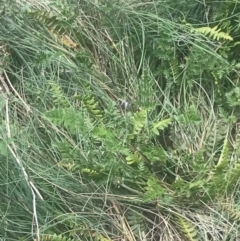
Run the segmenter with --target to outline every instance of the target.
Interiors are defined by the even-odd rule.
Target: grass
[[[203,13],[199,4],[196,12],[179,12],[173,4],[156,1],[149,2],[123,1],[42,1],[38,3],[29,0],[5,3],[5,11],[1,17],[0,37],[1,49],[1,96],[0,103],[2,123],[0,130],[1,193],[0,222],[0,240],[93,240],[100,241],[123,240],[131,241],[140,240],[237,240],[238,232],[239,209],[238,192],[239,160],[238,93],[238,74],[237,59],[231,59],[236,43],[223,38],[218,39],[193,30],[205,24],[199,20]],[[226,19],[208,21],[212,28]],[[130,104],[128,110],[123,107],[122,102]],[[228,28],[221,28],[226,37]]]

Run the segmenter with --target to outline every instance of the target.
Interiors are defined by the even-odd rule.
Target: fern
[[[127,217],[128,223],[131,229],[137,238],[140,240],[139,234],[147,231],[147,226],[143,214],[132,210],[131,210],[127,212]]]
[[[199,33],[204,34],[206,36],[208,36],[215,40],[224,39],[224,40],[228,40],[232,41],[234,39],[231,36],[226,33],[220,31],[222,30],[217,28],[219,27],[215,26],[214,28],[206,27],[195,28],[194,30]]]
[[[194,225],[184,218],[179,216],[178,219],[178,223],[181,229],[186,237],[189,241],[199,241],[198,232],[196,226]]]
[[[41,235],[41,241],[76,241],[76,239],[67,238],[67,237],[60,235],[55,234],[51,235]],[[37,241],[37,239],[34,239],[34,241]]]
[[[103,116],[103,114],[99,107],[99,106],[98,102],[94,99],[94,97],[90,95],[83,96],[77,95],[79,96],[74,96],[74,99],[78,99],[78,100],[82,101],[83,107],[85,107],[89,114],[98,119],[101,119]]]
[[[96,140],[103,144],[102,145],[110,151],[113,152],[118,151],[120,148],[122,152],[123,154],[125,150],[123,146],[122,145],[121,141],[119,141],[115,135],[116,135],[112,130],[107,128],[103,125],[97,125],[92,131],[92,137]]]
[[[229,93],[228,91],[225,95],[227,102],[230,107],[233,107],[240,106],[240,88],[238,87],[233,88]]]
[[[112,240],[103,235],[98,232],[97,228],[89,224],[86,224],[86,222],[83,218],[83,220],[77,220],[76,222],[76,216],[75,216],[71,218],[66,218],[66,214],[60,214],[60,213],[56,215],[56,219],[59,220],[60,223],[67,226],[68,228],[68,232],[70,237],[77,237],[76,239],[70,240],[66,239],[66,241],[70,241],[81,240],[103,241],[110,241]],[[69,213],[69,217],[71,217]]]
[[[234,205],[230,203],[231,204],[224,204],[219,208],[223,209],[223,210],[228,216],[229,218],[230,216],[231,220],[239,223],[240,221],[240,210],[238,210],[236,206],[235,208]]]
[[[153,133],[156,135],[159,135],[159,130],[163,130],[169,126],[172,122],[172,119],[168,118],[170,119],[167,119],[154,123],[152,128],[151,131]]]
[[[51,12],[43,10],[38,10],[36,11],[28,12],[28,15],[32,18],[42,23],[48,30],[51,36],[57,41],[61,43],[65,46],[74,49],[78,47],[78,45],[69,35],[69,30],[72,28],[73,32],[77,33],[77,30],[73,30],[71,21],[69,21],[65,19],[60,14],[56,14],[53,12]]]
[[[176,117],[176,121],[177,119],[180,123],[185,124],[190,124],[192,123],[197,125],[201,123],[201,119],[198,113],[197,112],[196,107],[192,105],[190,105],[187,110],[184,111],[184,113],[177,116]]]
[[[218,155],[218,150],[222,144],[226,136],[226,123],[221,121],[214,124],[215,125],[211,127],[210,126],[208,130],[209,134],[207,138],[206,139],[205,148],[204,146],[205,152],[205,154],[207,158],[210,158],[215,160],[217,161],[220,159],[217,159]]]
[[[134,114],[132,118],[133,128],[134,126],[133,135],[138,135],[141,131],[146,123],[147,113],[148,112],[144,109],[141,110],[135,113]]]
[[[55,144],[58,151],[60,155],[60,162],[58,162],[58,165],[64,168],[73,173],[80,173],[85,174],[85,176],[91,177],[95,177],[99,176],[103,173],[104,169],[104,165],[102,166],[98,165],[92,161],[88,161],[87,156],[84,151],[84,150],[77,148],[79,147],[74,147],[71,143],[65,142],[60,142]]]
[[[209,191],[210,195],[217,193],[218,194],[222,193],[226,187],[227,182],[226,178],[226,174],[228,169],[229,159],[229,151],[227,135],[226,135],[222,149],[220,157],[217,164],[215,166],[208,179],[209,183],[209,187],[210,189]],[[215,190],[217,187],[218,191]]]
[[[84,133],[86,129],[86,123],[84,118],[82,114],[77,112],[73,109],[69,108],[61,108],[57,109],[54,109],[50,111],[48,111],[44,114],[45,118],[49,120],[54,124],[59,126],[63,125],[66,128],[72,133],[74,133],[78,130],[81,130],[82,133]]]
[[[155,96],[152,94],[156,91],[154,89],[155,83],[155,79],[152,74],[152,73],[149,68],[149,66],[144,66],[143,68],[141,77],[138,83],[138,93],[136,103],[137,101],[138,105],[142,107],[148,109],[146,110],[150,111],[154,110],[158,103],[155,100]]]
[[[221,155],[218,162],[216,166],[215,165],[216,172],[222,172],[224,169],[225,171],[228,166],[229,158],[228,154],[229,155],[228,141],[227,134],[226,136],[221,153]]]
[[[177,81],[179,77],[181,72],[180,71],[179,65],[177,59],[173,59],[169,62],[173,78],[174,83],[175,82]]]
[[[131,165],[136,163],[139,164],[143,161],[142,158],[136,150],[133,154],[127,156],[126,159],[128,165]]]
[[[54,32],[63,35],[61,34],[66,34],[68,29],[71,29],[71,23],[70,25],[67,21],[60,18],[60,14],[57,14],[57,15],[52,12],[47,11],[43,10],[36,10],[38,11],[34,11],[28,12],[28,15],[32,18],[37,20],[43,24],[50,30]]]
[[[75,42],[66,34],[59,35],[59,34],[54,32],[54,30],[50,30],[50,34],[54,37],[54,39],[60,42],[67,47],[72,48],[74,49],[78,47],[78,44]]]
[[[160,200],[164,202],[165,204],[169,204],[171,201],[171,196],[164,186],[160,184],[160,182],[156,177],[152,176],[147,180],[147,182],[145,187],[145,191],[143,199],[146,202],[157,200]]]
[[[50,81],[49,83],[50,87],[50,91],[52,95],[53,101],[53,102],[55,105],[56,106],[63,107],[61,108],[69,107],[69,104],[66,97],[65,96],[61,88],[56,82]]]
[[[147,148],[146,145],[141,145],[143,146],[140,146],[141,153],[151,162],[151,164],[160,162],[158,163],[166,164],[167,156],[167,154],[163,148],[157,146],[151,145],[150,144]]]
[[[234,164],[235,165],[231,168],[229,170],[227,174],[226,181],[226,189],[229,191],[233,190],[235,187],[235,186],[239,179],[240,175],[240,160],[238,160],[238,163]]]

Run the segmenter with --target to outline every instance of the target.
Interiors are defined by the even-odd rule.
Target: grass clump
[[[235,53],[238,49],[238,4],[230,1],[218,5],[194,3],[185,4],[168,1],[126,1],[43,1],[39,3],[30,0],[5,2],[1,8],[0,42],[1,46],[1,96],[0,103],[2,123],[0,144],[1,180],[0,237],[4,240],[82,240],[110,241],[115,240],[235,240],[238,236],[239,204],[238,200],[239,154],[239,89],[238,85],[239,75],[238,57]]]

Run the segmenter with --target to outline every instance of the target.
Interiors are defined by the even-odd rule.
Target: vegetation
[[[180,240],[193,241],[200,240],[227,241],[240,239],[239,229],[240,211],[239,193],[240,159],[240,89],[239,85],[240,69],[239,58],[240,4],[239,0],[221,1],[166,1],[72,0],[13,0],[9,1],[1,0],[0,51],[0,92],[1,125],[0,130],[0,181],[0,240],[69,241],[84,240],[105,241],[155,241]]]

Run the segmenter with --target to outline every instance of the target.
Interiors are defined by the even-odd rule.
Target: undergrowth
[[[240,102],[238,50],[239,46],[239,4],[235,1],[223,1],[216,6],[215,2],[202,3],[194,1],[177,2],[171,1],[75,1],[14,1],[3,1],[1,8],[0,45],[1,65],[0,88],[0,103],[2,124],[0,128],[1,183],[0,240],[68,241],[83,240],[105,241],[122,240],[128,241],[181,240],[237,240],[239,236],[239,140],[240,134],[238,113]]]

